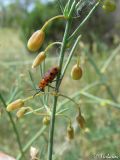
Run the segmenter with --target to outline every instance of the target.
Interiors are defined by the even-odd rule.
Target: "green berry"
[[[105,10],[107,12],[114,12],[116,9],[116,3],[112,0],[105,0],[103,3],[103,7],[102,5],[103,10]]]

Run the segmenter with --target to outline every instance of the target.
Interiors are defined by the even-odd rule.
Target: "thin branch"
[[[70,41],[75,38],[78,34],[81,28],[86,22],[90,17],[95,9],[96,9],[99,4],[99,3],[98,1],[90,11],[83,21],[82,21],[78,27],[69,38],[68,41]]]
[[[43,126],[32,138],[33,139],[29,139],[31,140],[24,146],[26,147],[23,147],[23,151],[24,153],[29,149],[33,142],[39,138],[41,134],[45,131],[46,127],[47,126]],[[23,155],[19,154],[16,159],[17,160],[19,160],[23,157],[21,156]]]
[[[82,35],[80,35],[75,42],[75,43],[70,53],[66,63],[63,70],[59,83],[60,84],[62,80],[62,78],[63,78],[67,68],[70,62],[73,55],[78,44],[80,40],[81,36]]]
[[[107,68],[110,64],[114,57],[119,53],[120,49],[120,45],[112,52],[114,53],[110,54],[110,56],[105,62],[101,70],[102,73],[104,73]]]
[[[1,94],[0,95],[1,102],[2,102],[6,112],[9,118],[13,128],[14,132],[15,133],[18,144],[21,154],[21,156],[24,160],[25,158],[25,156],[23,151],[21,142],[20,138],[19,133],[13,119],[11,113],[7,112],[6,109],[7,106],[5,101]]]

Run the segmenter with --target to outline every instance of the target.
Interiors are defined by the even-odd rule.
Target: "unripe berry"
[[[38,49],[39,51],[39,49],[43,43],[45,36],[45,34],[43,30],[36,30],[38,31],[34,32],[28,41],[28,42],[27,46],[30,51],[32,52],[36,52]]]
[[[85,120],[83,116],[79,114],[76,118],[76,120],[79,126],[83,129],[85,128]]]
[[[19,118],[23,117],[28,110],[28,108],[27,107],[23,107],[21,108],[20,108],[16,114],[17,118]]]
[[[45,125],[49,125],[50,123],[50,116],[45,116],[43,119],[43,124]]]
[[[45,60],[46,56],[45,52],[40,52],[37,56],[33,62],[32,67],[33,68],[35,68],[39,65]]]
[[[116,9],[116,5],[114,1],[112,0],[105,0],[103,3],[103,7],[102,5],[103,10],[104,10],[108,12],[114,12]]]
[[[74,128],[70,125],[68,125],[67,130],[67,136],[68,140],[70,140],[74,139]]]
[[[85,120],[83,116],[81,115],[81,111],[79,106],[78,111],[78,115],[76,116],[76,120],[79,126],[83,129],[85,128]]]
[[[8,112],[13,111],[13,110],[21,108],[23,105],[24,107],[24,101],[21,99],[19,99],[9,104],[8,105],[6,109]]]
[[[76,64],[75,64],[72,69],[71,72],[71,76],[73,80],[79,80],[82,76],[82,70],[80,66]]]

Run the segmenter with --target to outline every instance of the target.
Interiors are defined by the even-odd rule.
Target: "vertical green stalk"
[[[56,95],[54,98],[53,108],[51,118],[50,128],[49,137],[48,152],[48,160],[52,160],[53,146],[54,129],[55,121],[55,117],[57,102],[58,98]],[[69,19],[66,24],[65,32],[64,35],[62,44],[60,54],[60,58],[59,63],[60,71],[57,77],[56,88],[56,92],[58,92],[59,88],[59,80],[61,73],[62,66],[63,62],[65,49],[66,47],[68,34],[70,22],[69,23]]]
[[[21,143],[19,134],[16,126],[13,119],[11,114],[8,112],[7,113],[7,114],[9,118],[13,128],[14,132],[15,133],[18,144],[20,151],[22,156],[21,156],[24,160],[25,158],[24,152],[23,152]],[[5,110],[7,106],[5,101],[1,94],[0,93],[0,98],[5,108]]]
[[[59,86],[61,82],[63,77],[64,77],[64,75],[69,64],[71,60],[75,50],[79,41],[80,41],[81,36],[82,35],[78,36],[77,40],[75,42],[69,55],[65,65],[63,69],[63,71],[61,77],[59,81]]]
[[[61,83],[61,81],[59,82],[61,76],[61,72],[63,63],[65,50],[66,48],[67,42],[75,37],[78,33],[78,32],[83,24],[85,23],[90,16],[94,9],[99,4],[96,4],[89,14],[74,33],[68,40],[68,36],[69,30],[71,20],[70,18],[72,14],[76,4],[76,1],[74,0],[72,4],[69,12],[68,21],[67,21],[65,30],[63,39],[60,53],[60,57],[59,62],[60,72],[58,74],[56,84],[56,92],[60,91],[59,90],[59,87]],[[55,116],[57,104],[58,98],[56,95],[54,98],[53,108],[51,117],[50,128],[49,137],[48,152],[48,160],[52,160],[53,146],[54,129],[55,121]]]

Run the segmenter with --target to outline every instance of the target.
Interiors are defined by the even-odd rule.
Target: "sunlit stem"
[[[78,103],[73,99],[65,95],[61,94],[58,95],[68,99],[74,103],[77,109],[79,108],[79,103]]]
[[[105,62],[103,65],[103,67],[101,69],[101,73],[105,73],[106,70],[109,66],[111,62],[119,52],[120,50],[120,45],[112,52],[114,53],[110,54],[110,56]]]
[[[45,23],[41,29],[42,30],[44,31],[49,24],[50,23],[54,20],[59,19],[65,19],[67,18],[63,15],[60,15],[53,17],[47,21]]]
[[[49,44],[45,50],[44,51],[45,53],[52,47],[57,44],[61,45],[63,43],[61,42],[54,42],[50,44]]]
[[[69,13],[68,17],[71,18],[71,14],[73,11],[75,7],[76,3],[76,1],[74,0],[74,2],[73,2],[70,10]]]
[[[29,111],[26,113],[24,114],[27,115],[34,113],[33,112],[33,110],[30,111]],[[45,108],[43,107],[39,108],[34,110],[36,112],[41,110]]]
[[[79,6],[81,2],[81,0],[76,4],[76,8],[75,6],[76,10]]]
[[[81,38],[81,35],[80,35],[75,42],[73,47],[70,53],[66,63],[63,69],[63,71],[60,79],[61,79],[59,82],[59,86],[60,84],[62,79],[63,78],[66,71],[71,60],[77,46]]]
[[[15,123],[12,117],[11,113],[7,112],[6,112],[12,125],[14,132],[16,136],[17,142],[21,153],[19,154],[21,154],[21,158],[25,160],[26,159],[24,153],[24,152],[22,148],[22,144],[20,138],[20,136]],[[0,98],[2,102],[4,107],[5,107],[5,111],[7,106],[7,105],[4,99],[0,93]]]
[[[54,132],[55,118],[57,103],[58,97],[55,96],[54,99],[52,113],[50,124],[49,138],[48,151],[48,160],[52,160],[53,148],[53,142]],[[64,54],[67,42],[68,33],[69,29],[69,25],[70,25],[69,21],[67,21],[66,27],[63,39],[63,42],[61,46],[60,56],[59,63],[60,71],[61,71],[63,63],[64,58]],[[62,72],[58,73],[56,85],[56,91],[58,92],[59,89],[58,82],[60,78],[61,73]]]
[[[59,93],[55,92],[46,92],[44,93],[39,93],[35,95],[35,98],[37,96],[41,96],[45,94],[49,94],[57,97],[60,96],[61,96],[68,99],[77,105],[79,105],[75,100],[65,95],[58,92]],[[34,98],[34,96],[30,96],[31,97],[27,97],[27,98],[23,100],[25,102]]]
[[[41,116],[48,116],[50,114],[48,113],[44,113],[38,112],[32,109],[34,108],[31,107],[25,107],[30,110],[28,111],[31,111],[33,114]]]
[[[42,96],[46,94],[50,94],[54,96],[58,96],[59,94],[55,92],[41,92],[39,93],[34,96],[30,96],[23,100],[25,102],[34,98],[38,96]]]
[[[68,42],[74,40],[78,34],[81,28],[90,17],[91,16],[93,12],[99,4],[99,2],[97,2],[93,7],[86,17],[85,18],[80,24],[70,37],[69,36]]]
[[[77,63],[77,67],[81,66],[80,65],[80,56],[78,54]]]

